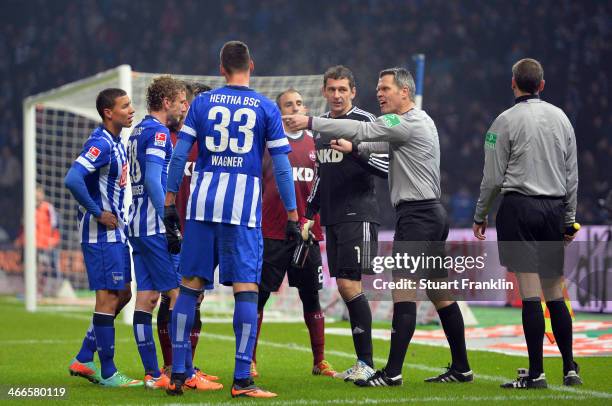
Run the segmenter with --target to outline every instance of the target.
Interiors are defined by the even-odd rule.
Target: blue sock
[[[250,368],[254,346],[255,345],[257,330],[257,321],[258,317],[257,313],[258,293],[251,291],[243,291],[235,294],[235,305],[233,323],[234,331],[236,339],[236,350],[234,380],[250,379]]]
[[[94,354],[96,351],[96,341],[94,331],[93,322],[89,327],[83,340],[81,348],[79,352],[76,357],[77,361],[82,362],[80,363],[92,362],[94,358]]]
[[[157,358],[155,343],[153,338],[152,325],[152,314],[147,312],[136,310],[133,316],[133,329],[139,353],[144,367],[145,375],[150,375],[157,379],[160,375]]]
[[[185,374],[187,369],[186,362],[186,356],[191,347],[191,345],[189,337],[193,323],[195,311],[195,306],[198,297],[201,292],[181,285],[179,294],[172,312],[171,326],[172,358],[173,362],[172,367],[172,374]]]
[[[114,363],[115,330],[114,325],[114,315],[112,315],[101,313],[94,313],[93,320],[93,327],[96,340],[98,354],[101,365],[101,374],[104,379],[108,378],[114,374],[117,370]]]
[[[195,372],[193,365],[192,354],[192,348],[190,339],[188,339],[188,346],[185,353],[185,375],[188,379],[189,378],[193,376]]]

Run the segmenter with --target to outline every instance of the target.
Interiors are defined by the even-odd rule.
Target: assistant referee
[[[540,99],[539,94],[544,89],[543,68],[535,59],[521,59],[512,68],[512,87],[515,97],[515,105],[498,116],[485,136],[485,163],[479,198],[475,212],[473,230],[476,238],[484,240],[488,213],[495,198],[501,192],[503,199],[497,214],[496,224],[501,264],[516,275],[523,303],[522,320],[529,356],[529,369],[519,369],[517,380],[501,385],[504,388],[546,388],[547,384],[543,368],[543,342],[545,323],[540,299],[542,292],[550,312],[553,332],[563,359],[564,385],[570,386],[582,384],[572,352],[572,319],[563,297],[563,268],[564,240],[568,242],[575,238],[571,230],[575,220],[578,182],[576,140],[571,123],[562,110]]]

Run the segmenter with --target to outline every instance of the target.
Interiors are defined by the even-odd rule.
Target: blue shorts
[[[116,242],[100,242],[96,243],[82,243],[81,245],[89,283],[89,288],[94,291],[101,290],[124,290],[126,285],[131,283],[131,265],[129,248],[126,243]]]
[[[187,220],[185,225],[180,264],[181,274],[186,277],[199,277],[210,283],[214,281],[214,269],[219,266],[219,282],[230,287],[235,282],[260,284],[263,249],[263,240],[260,228],[251,228],[244,226],[193,220]]]
[[[136,237],[130,237],[130,242],[132,247],[133,253],[134,268],[138,291],[152,291],[165,292],[178,287],[180,283],[181,278],[178,272],[178,255],[173,255],[168,252],[166,238],[164,234],[155,234],[155,235]]]

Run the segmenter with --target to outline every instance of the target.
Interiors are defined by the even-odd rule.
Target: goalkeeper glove
[[[175,205],[170,205],[164,207],[164,215],[163,222],[166,230],[165,233],[167,239],[168,247],[168,251],[172,254],[179,254],[181,249],[182,237],[179,227],[179,217]]]
[[[310,231],[313,225],[314,225],[314,221],[310,219],[306,219],[306,220],[303,225],[301,233],[301,236],[304,241],[308,240],[310,236]]]

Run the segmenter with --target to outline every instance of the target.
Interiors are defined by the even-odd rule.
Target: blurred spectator
[[[36,191],[36,212],[35,216],[37,256],[38,270],[43,282],[43,294],[47,296],[54,295],[61,285],[62,278],[59,263],[59,250],[60,236],[56,211],[52,204],[45,200],[44,190],[41,186],[37,186]],[[15,242],[16,246],[22,247],[24,243],[23,228],[21,234]]]
[[[360,92],[356,103],[370,111],[378,111],[374,90],[378,72],[383,68],[400,65],[411,66],[412,53],[426,53],[424,108],[438,125],[441,148],[441,170],[447,174],[442,184],[443,201],[452,202],[451,193],[462,185],[472,198],[478,195],[482,166],[484,133],[497,114],[511,105],[509,66],[519,58],[534,57],[542,62],[548,85],[541,98],[563,108],[576,130],[580,158],[587,152],[584,164],[579,158],[580,185],[578,219],[582,222],[599,221],[597,199],[603,198],[611,187],[612,159],[611,63],[612,59],[612,1],[518,0],[505,2],[485,0],[456,1],[438,0],[419,1],[363,0],[292,2],[277,0],[210,2],[191,0],[76,1],[64,0],[2,0],[0,4],[0,66],[3,97],[0,101],[0,134],[11,134],[0,145],[14,146],[10,153],[20,155],[19,132],[23,98],[122,64],[130,64],[135,71],[217,75],[219,47],[228,39],[243,39],[250,45],[256,66],[256,76],[320,74],[330,65],[345,64],[355,72]],[[405,38],[404,46],[399,47],[388,38]],[[13,218],[20,218],[16,208],[9,205]],[[457,226],[463,219],[451,217],[452,225]],[[382,228],[394,228],[391,219]],[[525,13],[538,18],[537,25]]]
[[[0,154],[0,193],[5,194],[9,194],[15,192],[17,187],[21,181],[21,164],[19,160],[11,150],[10,146],[2,146]]]
[[[461,186],[459,190],[452,195],[449,203],[451,216],[455,227],[470,227],[473,222],[474,210],[476,200],[466,186]]]

